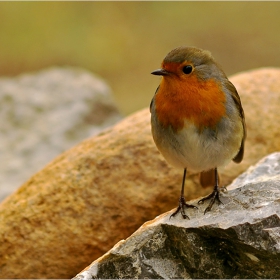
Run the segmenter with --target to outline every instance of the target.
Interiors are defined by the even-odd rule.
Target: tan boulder
[[[92,138],[86,140],[59,156],[43,169],[32,177],[0,205],[0,278],[70,278],[108,250],[121,239],[126,238],[144,222],[176,206],[180,190],[182,170],[177,170],[169,166],[156,149],[150,133],[150,114],[147,108],[130,116],[115,126]],[[227,184],[250,165],[255,163],[265,155],[280,149],[279,136],[280,80],[280,69],[261,69],[236,75],[231,79],[238,89],[242,99],[247,120],[248,134],[244,162],[239,165],[231,164],[221,171],[223,183]],[[211,190],[199,188],[197,174],[189,174],[186,183],[186,199],[192,199],[205,194]]]

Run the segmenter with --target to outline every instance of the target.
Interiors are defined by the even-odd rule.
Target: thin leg
[[[210,202],[206,209],[205,208],[204,214],[210,211],[215,201],[219,202],[218,203],[218,204],[222,203],[219,196],[219,180],[217,168],[215,168],[215,184],[213,192],[211,193],[207,196],[199,200],[198,203],[201,204],[205,202],[203,201],[210,199]]]
[[[186,203],[184,196],[184,192],[185,180],[187,171],[186,167],[184,170],[182,184],[181,190],[181,194],[179,200],[179,204],[176,210],[170,217],[170,218],[175,216],[179,211],[184,219],[188,218],[189,220],[189,217],[185,214],[184,207],[193,208],[197,208],[196,206],[192,205]]]

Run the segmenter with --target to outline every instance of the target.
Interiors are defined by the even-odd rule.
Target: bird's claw
[[[223,203],[220,199],[220,192],[218,186],[215,186],[215,187],[212,193],[211,193],[207,196],[203,198],[198,201],[198,204],[203,204],[205,200],[211,199],[209,204],[206,208],[204,212],[204,214],[205,214],[211,210],[214,203],[216,200],[218,203],[219,204],[223,204]],[[227,189],[224,187],[220,189]]]
[[[169,219],[171,219],[171,217],[174,217],[180,212],[182,216],[184,219],[188,218],[189,220],[189,218],[185,213],[184,207],[190,208],[194,208],[198,209],[197,207],[193,205],[187,204],[184,197],[182,195],[179,200],[179,204],[176,210],[173,214],[171,214]]]
[[[223,187],[219,187],[219,188],[222,192],[227,193],[228,191],[226,186],[221,186]]]

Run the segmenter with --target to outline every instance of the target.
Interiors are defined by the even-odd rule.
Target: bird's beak
[[[155,71],[151,72],[151,74],[156,75],[165,76],[170,74],[167,70],[160,68],[162,69],[153,70]]]

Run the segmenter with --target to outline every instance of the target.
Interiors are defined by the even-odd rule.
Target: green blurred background
[[[151,71],[159,67],[164,56],[172,49],[181,45],[191,45],[210,50],[216,59],[222,66],[228,75],[258,67],[271,66],[280,67],[280,2],[0,2],[0,76],[14,76],[24,72],[34,71],[54,65],[68,65],[81,67],[87,69],[105,79],[112,89],[118,106],[122,113],[126,115],[149,105],[150,101],[159,82],[159,78],[151,75]]]

